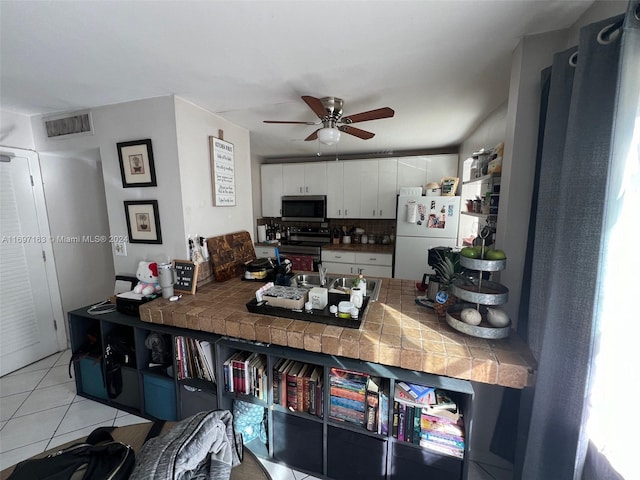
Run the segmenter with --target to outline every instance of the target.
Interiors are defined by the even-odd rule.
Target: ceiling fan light
[[[341,132],[336,128],[323,128],[317,131],[317,136],[319,141],[324,144],[329,145],[333,145],[339,141],[341,136]]]

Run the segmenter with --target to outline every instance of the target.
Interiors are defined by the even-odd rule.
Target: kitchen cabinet
[[[399,192],[399,187],[424,187],[427,183],[434,182],[440,184],[442,177],[458,177],[458,166],[459,158],[457,154],[442,154],[438,155],[429,155],[402,157],[398,157],[397,187]]]
[[[336,250],[327,250],[323,249],[321,254],[322,264],[327,270],[327,274],[359,274],[361,269],[364,276],[387,278],[392,278],[393,253],[376,253]]]
[[[181,420],[201,411],[220,409],[233,411],[234,402],[238,400],[263,408],[267,443],[257,438],[244,444],[258,457],[279,462],[318,477],[350,480],[399,479],[408,476],[457,480],[468,478],[470,447],[467,440],[457,456],[402,440],[392,428],[393,420],[401,409],[393,401],[397,385],[402,382],[439,389],[455,401],[461,411],[465,440],[472,437],[474,393],[472,382],[295,348],[252,342],[195,330],[142,322],[136,317],[114,312],[95,316],[88,314],[85,306],[68,314],[71,350],[76,351],[90,334],[97,334],[99,347],[95,358],[85,358],[74,364],[77,395],[150,419]],[[129,334],[135,347],[135,358],[123,370],[123,390],[117,398],[109,398],[103,385],[100,361],[108,335],[117,329]],[[344,420],[332,405],[344,405],[345,397],[331,388],[345,375],[358,379],[379,379],[380,388],[366,408],[375,408],[365,421]],[[213,366],[215,381],[184,377],[184,345],[196,341],[208,348]],[[153,333],[168,337],[174,376],[149,365],[154,360],[144,340]],[[287,381],[287,362],[303,364],[292,392]],[[312,400],[309,385],[315,385],[315,404],[297,404],[299,398]],[[258,380],[242,384],[233,382],[236,376]],[[351,411],[363,411],[355,403],[350,403]],[[355,260],[361,252],[349,252]],[[187,351],[188,359],[199,355]],[[232,359],[241,363],[233,366]]]
[[[261,167],[261,181],[262,217],[281,217],[281,198],[283,194],[283,168],[282,164],[263,164]]]
[[[327,217],[332,218],[377,219],[395,219],[396,204],[397,159],[375,159],[373,160],[353,160],[341,162],[329,162],[328,178],[330,193],[327,199]]]
[[[327,162],[309,162],[311,163],[287,164],[282,165],[283,195],[327,195]]]
[[[327,162],[327,218],[344,218],[344,183],[344,162],[335,161],[333,162]]]

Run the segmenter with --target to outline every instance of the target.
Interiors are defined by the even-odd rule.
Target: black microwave
[[[282,196],[282,221],[313,222],[324,222],[326,218],[326,196],[322,195],[315,196]]]

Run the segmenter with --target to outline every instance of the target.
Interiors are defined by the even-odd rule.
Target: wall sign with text
[[[236,202],[235,185],[234,150],[233,144],[217,138],[210,136],[210,153],[213,196],[213,206],[235,206]]]

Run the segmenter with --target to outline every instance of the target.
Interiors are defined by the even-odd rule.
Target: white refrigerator
[[[408,196],[398,196],[395,248],[395,257],[394,278],[421,281],[425,273],[433,274],[434,270],[427,263],[429,249],[442,246],[449,247],[456,247],[460,210],[460,197],[452,196]]]

